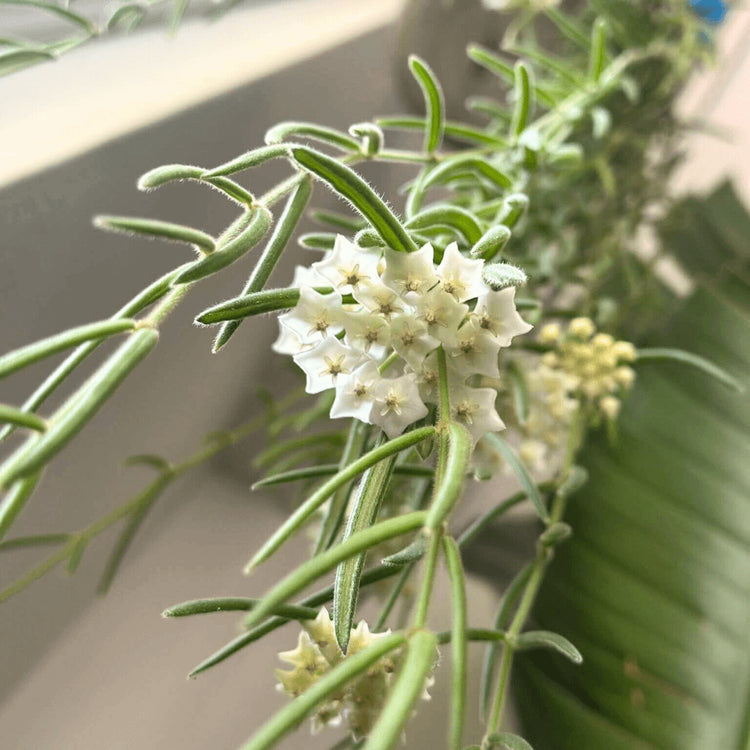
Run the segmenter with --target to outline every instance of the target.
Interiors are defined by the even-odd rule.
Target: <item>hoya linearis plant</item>
[[[314,526],[312,557],[258,599],[240,597],[187,602],[165,611],[172,617],[227,610],[247,611],[244,632],[193,669],[198,675],[291,620],[302,626],[296,648],[280,655],[291,669],[278,671],[279,684],[294,698],[247,742],[246,748],[268,748],[308,716],[318,725],[344,721],[351,741],[369,749],[393,747],[436,672],[439,647],[450,649],[452,690],[449,747],[464,747],[465,713],[468,645],[487,643],[482,698],[486,728],[483,747],[527,748],[524,740],[504,730],[504,707],[516,651],[549,648],[578,663],[577,647],[555,632],[527,630],[527,620],[555,547],[572,531],[563,520],[566,503],[587,478],[575,458],[589,431],[604,427],[614,434],[622,399],[633,384],[638,363],[675,358],[733,386],[731,377],[701,357],[669,349],[648,350],[616,338],[638,310],[668,309],[670,296],[654,277],[653,266],[633,257],[630,246],[654,199],[662,196],[680,126],[670,114],[672,98],[693,64],[709,53],[702,23],[683,2],[662,2],[658,8],[598,0],[574,15],[550,7],[543,11],[559,30],[565,55],[554,55],[536,45],[533,16],[517,25],[512,57],[471,45],[468,55],[507,85],[506,101],[471,103],[490,117],[485,128],[446,120],[440,85],[426,61],[412,57],[410,68],[424,95],[426,116],[389,118],[354,125],[346,132],[305,122],[284,122],[267,132],[266,144],[214,168],[175,164],[155,168],[138,181],[144,191],[188,179],[220,191],[239,208],[236,220],[217,238],[193,227],[145,218],[102,216],[95,221],[100,228],[183,243],[197,256],[151,284],[110,318],[61,333],[0,357],[1,376],[60,352],[72,350],[21,407],[1,406],[2,438],[27,433],[0,465],[2,549],[52,545],[53,553],[0,594],[3,601],[62,563],[75,570],[90,539],[122,521],[124,525],[102,578],[106,590],[147,512],[175,479],[262,426],[272,440],[256,464],[267,473],[258,485],[300,484],[305,498],[247,564],[250,570]],[[213,440],[180,463],[149,455],[131,459],[153,466],[157,477],[141,493],[80,531],[5,538],[50,463],[157,343],[162,321],[199,281],[237,265],[256,245],[263,248],[239,295],[199,313],[197,323],[215,328],[214,351],[228,345],[248,316],[279,312],[280,336],[273,348],[293,359],[305,375],[305,392],[319,395],[312,405],[297,392],[268,403],[268,413]],[[535,556],[507,588],[492,629],[477,628],[467,607],[461,551],[490,522],[524,501],[537,512],[542,528]],[[300,266],[288,287],[266,287],[308,206],[316,184],[334,190],[352,211],[312,214],[329,231],[302,235],[299,244],[324,254],[310,266]],[[516,476],[521,488],[458,534],[450,519],[471,478],[487,479],[504,470]],[[415,170],[398,213],[359,173],[357,166],[368,161],[412,164]],[[125,339],[52,415],[39,415],[44,403],[106,339]],[[451,631],[439,632],[429,623],[437,567],[446,565],[454,608]],[[290,177],[257,196],[235,176],[278,158],[292,165]],[[357,601],[383,580],[387,590],[377,622],[357,624]],[[414,148],[389,148],[386,133],[393,128],[415,131]],[[299,600],[304,588],[331,574],[334,582]],[[331,418],[335,429],[307,431]]]

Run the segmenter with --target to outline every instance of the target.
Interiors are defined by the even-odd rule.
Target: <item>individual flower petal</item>
[[[440,342],[429,333],[427,324],[410,313],[395,314],[391,320],[390,333],[390,344],[401,357],[414,369],[418,370],[427,355],[438,347]]]
[[[455,345],[446,348],[447,354],[451,357],[454,368],[466,376],[474,374],[485,375],[489,377],[499,377],[498,356],[500,349],[500,343],[473,319],[464,324],[457,332]]]
[[[314,287],[325,287],[330,286],[330,282],[324,277],[319,274],[314,268],[305,266],[297,265],[294,271],[294,275],[290,286],[294,288],[302,288],[303,286]]]
[[[473,388],[463,385],[457,386],[451,385],[449,394],[452,416],[469,430],[475,442],[489,432],[496,432],[505,428],[505,425],[495,410],[495,400],[498,392],[491,388]]]
[[[311,287],[303,286],[300,290],[300,298],[295,308],[279,316],[280,322],[297,334],[302,343],[311,343],[341,331],[343,327],[340,321],[342,300],[341,295],[335,292],[328,294],[321,294]]]
[[[529,332],[533,327],[522,319],[516,309],[514,300],[515,294],[515,287],[509,287],[498,291],[488,290],[479,297],[474,312],[474,316],[481,328],[486,330],[499,341],[501,347],[508,347],[514,337]]]
[[[356,310],[354,311],[345,311],[341,318],[346,332],[345,341],[349,346],[368,352],[373,358],[381,358],[390,342],[390,328],[385,317],[377,313],[371,313],[366,310]]]
[[[395,251],[389,248],[385,249],[385,269],[382,275],[383,282],[399,294],[408,299],[413,298],[415,294],[423,294],[439,282],[433,263],[433,247],[428,243],[417,251],[409,253]]]
[[[375,386],[382,379],[377,366],[373,361],[368,361],[355,369],[351,374],[339,379],[336,385],[336,394],[330,412],[331,418],[339,418],[352,417],[366,423],[372,423],[371,415],[375,396]]]
[[[279,329],[279,335],[275,341],[271,346],[272,350],[280,354],[295,355],[310,348],[313,344],[303,342],[300,336],[287,326],[280,322]]]
[[[442,289],[460,302],[476,298],[487,289],[482,280],[482,270],[485,263],[480,259],[469,259],[462,255],[458,249],[457,245],[454,241],[446,247],[442,260],[437,269],[437,274],[441,281]]]
[[[374,387],[375,401],[371,417],[372,423],[381,426],[389,438],[393,438],[402,433],[407,426],[427,415],[428,411],[420,397],[415,373],[411,373],[392,379],[381,379]]]
[[[335,387],[340,377],[350,374],[360,364],[362,357],[361,352],[352,349],[340,343],[336,338],[328,337],[311,349],[294,356],[294,361],[306,373],[306,392],[311,394]]]
[[[455,344],[457,329],[468,313],[468,306],[459,302],[450,294],[439,288],[435,288],[420,297],[414,302],[417,310],[417,317],[426,323],[429,333],[440,341],[448,345]]]
[[[333,287],[343,293],[353,292],[366,282],[372,282],[378,280],[378,268],[379,254],[360,248],[349,241],[341,235],[337,235],[334,246],[321,260],[312,264],[312,268],[321,276],[325,278]]]

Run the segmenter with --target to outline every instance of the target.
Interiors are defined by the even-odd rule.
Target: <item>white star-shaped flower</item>
[[[485,375],[489,377],[499,377],[498,356],[501,346],[495,338],[479,325],[476,319],[470,319],[457,331],[455,345],[446,348],[446,352],[451,358],[454,368],[467,377],[473,374]]]
[[[451,385],[449,395],[452,415],[455,420],[463,424],[470,432],[475,443],[488,432],[496,432],[505,428],[505,425],[495,410],[495,400],[498,392],[491,388],[474,388],[463,385]]]
[[[376,359],[384,355],[389,342],[391,334],[387,319],[378,313],[371,313],[366,310],[345,311],[342,317],[345,333],[345,342],[351,347],[361,349],[367,352]]]
[[[428,243],[417,251],[409,253],[395,251],[389,248],[385,249],[385,269],[382,275],[383,282],[399,294],[408,299],[412,298],[417,294],[421,294],[427,291],[439,282],[433,263],[433,247]]]
[[[456,334],[459,326],[468,313],[468,306],[459,302],[450,294],[439,288],[435,288],[422,295],[415,302],[418,319],[424,321],[430,334],[440,341],[448,345],[455,344]]]
[[[382,379],[376,364],[370,360],[359,366],[350,374],[340,378],[336,384],[336,395],[330,411],[331,418],[338,418],[353,417],[365,423],[372,423],[371,416],[375,395],[374,390],[377,383]]]
[[[317,393],[335,387],[341,378],[351,373],[360,363],[362,359],[362,353],[343,345],[335,337],[328,337],[312,348],[294,356],[295,363],[305,372],[307,380],[305,389],[307,393]]]
[[[458,249],[457,245],[454,241],[446,247],[442,260],[437,269],[437,274],[440,279],[442,288],[460,302],[475,298],[487,290],[482,279],[483,259],[469,259],[462,255]]]
[[[303,286],[300,289],[300,298],[295,308],[279,316],[280,322],[297,334],[303,344],[315,342],[325,337],[338,333],[344,328],[340,321],[342,301],[341,295],[336,292],[328,294],[321,294],[311,287]]]
[[[349,293],[359,288],[363,283],[378,281],[378,271],[379,253],[360,248],[349,241],[341,235],[337,235],[334,246],[321,260],[312,264],[312,268],[321,276],[325,278],[333,287],[343,293]]]
[[[401,434],[407,426],[427,415],[428,410],[420,397],[415,373],[410,373],[397,378],[381,379],[374,387],[374,404],[371,416],[372,423],[380,426],[391,439]]]
[[[372,281],[368,281],[360,285],[352,292],[356,300],[370,311],[384,316],[387,318],[396,313],[403,311],[405,307],[404,303],[397,293],[387,286],[379,279]]]
[[[427,324],[411,313],[403,313],[392,316],[390,330],[390,344],[399,355],[414,369],[418,370],[427,355],[438,347],[440,342],[429,333]]]
[[[515,287],[509,287],[499,291],[487,290],[478,299],[473,316],[480,326],[497,339],[501,347],[508,347],[515,336],[524,334],[534,328],[522,319],[515,307]]]

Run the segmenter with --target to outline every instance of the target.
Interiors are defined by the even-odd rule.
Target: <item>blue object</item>
[[[727,4],[722,0],[689,0],[690,5],[694,11],[708,23],[715,25],[721,24],[726,16],[728,9]]]

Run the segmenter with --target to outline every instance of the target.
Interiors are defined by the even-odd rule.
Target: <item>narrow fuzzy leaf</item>
[[[549,514],[546,507],[538,487],[523,464],[508,443],[497,435],[493,433],[485,437],[500,454],[515,474],[527,496],[530,498],[540,518],[546,522],[549,520]]]
[[[507,146],[507,140],[462,123],[446,121],[444,125],[444,135],[473,144],[485,146]],[[380,127],[407,130],[424,130],[427,124],[426,118],[402,116],[394,117],[379,117],[374,120]]]
[[[0,77],[16,72],[37,63],[51,61],[56,59],[52,52],[42,49],[18,49],[0,54]]]
[[[512,118],[510,126],[510,135],[516,138],[523,132],[527,125],[532,108],[533,102],[533,88],[530,81],[530,73],[529,69],[523,61],[519,60],[514,67],[514,81],[515,101]]]
[[[299,136],[329,144],[348,152],[359,153],[360,145],[358,141],[345,133],[332,128],[305,122],[295,122],[291,121],[277,124],[266,132],[265,139],[266,144],[273,145],[279,144],[291,136]]]
[[[271,614],[276,606],[285,603],[290,598],[325,573],[334,568],[343,561],[387,540],[395,538],[415,530],[423,524],[427,513],[419,511],[385,520],[354,534],[345,541],[313,557],[283,579],[267,593],[245,622],[248,627],[258,624],[261,620]]]
[[[425,178],[423,186],[425,190],[433,185],[442,184],[459,175],[469,170],[483,176],[499,189],[505,190],[512,187],[513,183],[510,177],[499,170],[487,161],[487,159],[471,155],[464,155],[460,154],[446,159],[428,173]]]
[[[384,709],[372,730],[362,750],[389,750],[397,744],[406,723],[412,714],[413,706],[424,690],[426,680],[435,663],[437,643],[436,634],[420,629],[411,636],[404,661]]]
[[[269,228],[273,217],[266,208],[258,208],[248,212],[234,223],[218,240],[214,252],[192,264],[175,279],[174,284],[178,285],[190,283],[200,280],[221,270],[238,260],[261,240]]]
[[[493,289],[497,291],[512,286],[524,286],[528,280],[526,273],[520,268],[511,264],[505,263],[495,263],[491,264],[486,264],[482,270],[482,277],[484,282]]]
[[[253,168],[272,159],[282,157],[286,158],[290,156],[290,147],[294,144],[277,144],[275,145],[269,145],[251,150],[240,156],[210,170],[206,170],[202,176],[209,178],[234,174],[238,172]]]
[[[284,288],[260,291],[234,298],[209,308],[198,315],[195,322],[204,325],[210,325],[230,321],[241,320],[247,317],[296,307],[300,294],[299,288]],[[324,294],[333,292],[332,287],[320,288],[315,287],[317,292]]]
[[[363,140],[360,149],[366,157],[372,157],[380,152],[384,141],[384,135],[382,129],[374,123],[368,122],[351,125],[348,133]]]
[[[561,635],[553,632],[545,631],[529,631],[518,636],[515,643],[517,650],[521,651],[539,648],[545,648],[555,650],[576,664],[582,663],[583,658],[579,651],[571,642]]]
[[[17,349],[0,357],[0,379],[23,368],[49,356],[87,341],[106,338],[113,335],[133,330],[136,325],[136,320],[126,319],[111,319],[76,327]]]
[[[246,283],[242,291],[243,296],[261,291],[270,277],[299,222],[309,201],[312,190],[311,181],[303,180],[291,194],[257,263]],[[241,324],[241,320],[225,322],[220,329],[214,342],[213,351],[217,352],[225,345]]]
[[[472,440],[468,430],[460,424],[451,422],[448,428],[448,450],[444,473],[429,511],[425,526],[434,531],[438,530],[454,506],[460,495],[471,454]]]
[[[214,238],[200,230],[178,224],[150,219],[99,215],[94,220],[94,225],[104,230],[151,237],[193,245],[197,250],[203,253],[212,253],[215,247]]]
[[[200,167],[191,165],[173,164],[169,164],[160,166],[148,171],[140,177],[137,183],[138,189],[142,191],[150,191],[169,183],[176,181],[190,179],[201,179],[206,170]]]
[[[310,218],[314,221],[321,224],[326,224],[341,230],[348,232],[357,232],[365,226],[362,220],[351,216],[347,216],[336,212],[317,209],[309,213]]]
[[[34,473],[71,440],[144,357],[151,351],[158,341],[158,332],[150,328],[144,328],[131,333],[128,338],[92,376],[73,394],[48,422],[48,429],[42,436],[30,438],[11,455],[0,469],[0,488],[8,488],[18,479]]]
[[[251,598],[229,597],[214,598],[193,600],[184,602],[170,607],[163,612],[162,616],[166,618],[190,616],[200,614],[233,611],[250,611],[257,605],[260,600]],[[291,619],[314,619],[318,614],[318,609],[296,605],[282,605],[275,610],[274,615]]]
[[[479,240],[475,243],[470,252],[471,258],[480,258],[486,261],[489,261],[501,252],[511,237],[511,230],[506,226],[501,224],[491,228],[481,236]]]
[[[504,225],[512,229],[522,217],[528,208],[530,202],[528,196],[523,193],[514,193],[505,198],[504,204],[498,220]]]
[[[0,404],[0,423],[7,423],[26,428],[40,432],[45,432],[47,429],[47,424],[45,420],[34,413],[21,410],[11,406]]]
[[[396,455],[395,454],[367,469],[360,481],[354,494],[352,507],[342,539],[342,543],[357,533],[370,527],[376,520],[393,471]],[[353,626],[359,592],[359,584],[365,558],[364,552],[341,562],[336,570],[333,605],[333,619],[336,638],[343,653],[347,652],[350,634]]]
[[[728,387],[741,393],[745,391],[745,386],[730,374],[712,362],[698,355],[682,350],[667,348],[644,348],[637,351],[637,363],[660,361],[672,361],[691,366],[703,372]]]
[[[447,567],[451,585],[453,611],[451,644],[452,654],[452,685],[451,720],[449,738],[449,749],[454,750],[461,750],[464,724],[467,682],[467,604],[464,571],[458,546],[452,538],[444,536],[443,543]]]
[[[475,244],[482,237],[482,228],[474,215],[466,209],[448,204],[434,205],[422,211],[409,220],[405,225],[407,229],[417,231],[435,226],[444,225],[458,230],[465,238],[468,243]]]
[[[442,90],[436,76],[427,63],[416,55],[410,55],[409,60],[409,68],[420,86],[424,98],[428,125],[425,131],[424,151],[428,153],[432,153],[441,145],[445,120],[445,104]]]
[[[470,59],[479,65],[511,85],[515,79],[514,69],[512,65],[495,53],[477,44],[470,44],[467,48],[467,54]]]
[[[364,180],[349,167],[328,156],[308,148],[292,148],[292,156],[298,164],[328,184],[332,189],[351,203],[378,232],[388,246],[395,250],[410,252],[417,249],[415,244],[397,218],[384,202]]]
[[[274,745],[280,738],[293,729],[312,711],[327,698],[355,679],[359,675],[363,674],[376,662],[405,643],[405,635],[398,633],[394,633],[377,640],[356,655],[342,661],[292,702],[288,704],[270,718],[247,743],[242,746],[242,750],[266,750]]]
[[[327,481],[294,511],[282,525],[266,542],[246,567],[247,572],[268,558],[274,552],[291,536],[298,531],[307,520],[336,490],[367,469],[397,453],[411,447],[434,433],[433,426],[413,430],[373,449],[348,465]]]
[[[382,559],[382,565],[402,567],[400,566],[408,565],[421,559],[426,553],[428,546],[428,537],[422,534],[406,547],[393,554]]]
[[[589,61],[588,78],[593,82],[598,82],[604,68],[606,60],[606,47],[607,23],[604,18],[597,18],[592,27],[591,43],[589,57]]]
[[[62,544],[70,540],[70,535],[65,533],[56,533],[54,534],[45,534],[13,538],[0,543],[0,550],[6,550],[30,547]]]
[[[331,233],[305,233],[298,238],[298,244],[305,249],[326,251],[334,248],[337,234]]]
[[[15,519],[20,513],[34,490],[40,478],[40,474],[36,474],[20,480],[13,484],[0,502],[0,540],[4,537],[8,530],[12,525]]]

